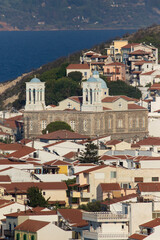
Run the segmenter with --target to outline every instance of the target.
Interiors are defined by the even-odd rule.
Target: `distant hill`
[[[0,0],[0,30],[43,30],[66,29],[94,29],[123,28],[127,29],[132,28],[136,29],[154,24],[160,24],[160,0],[88,0]]]

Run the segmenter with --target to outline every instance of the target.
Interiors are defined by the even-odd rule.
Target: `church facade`
[[[136,100],[125,96],[109,96],[109,90],[104,80],[100,78],[98,72],[94,71],[93,76],[83,83],[83,96],[82,101],[78,101],[79,98],[75,96],[67,99],[61,104],[52,108],[46,108],[45,103],[44,85],[39,79],[33,78],[30,83],[26,83],[26,104],[24,114],[24,128],[25,138],[32,138],[42,134],[42,130],[51,122],[58,121],[64,121],[68,123],[74,131],[92,137],[111,135],[113,139],[122,139],[129,141],[144,138],[148,133],[148,110],[136,104]],[[76,106],[73,102],[77,100]]]

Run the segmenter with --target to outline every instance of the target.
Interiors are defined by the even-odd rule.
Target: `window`
[[[33,123],[34,122],[30,121],[30,130],[33,130]]]
[[[74,129],[75,131],[75,121],[70,121],[70,125],[73,131]]]
[[[115,171],[111,171],[110,174],[111,179],[112,178],[116,178],[116,172]]]
[[[43,196],[44,195],[47,193],[43,192]]]
[[[118,122],[117,127],[119,128],[123,128],[123,123],[122,119],[118,119]]]
[[[152,181],[159,181],[159,177],[152,177]]]
[[[87,72],[84,72],[84,76],[86,77],[87,76]]]
[[[143,177],[135,177],[134,181],[137,182],[143,182]]]
[[[122,225],[122,229],[124,229],[124,225]]]
[[[123,162],[120,162],[119,165],[122,166],[123,166]]]
[[[84,120],[83,123],[83,130],[86,131],[87,131],[87,120]]]
[[[136,127],[139,127],[139,118],[137,116],[136,121]]]
[[[27,235],[25,233],[23,236],[23,240],[27,240]]]
[[[108,121],[108,129],[111,129],[111,118],[109,118]]]
[[[46,125],[46,120],[42,120],[41,123],[41,129],[44,130],[46,128],[47,124]]]
[[[35,236],[33,234],[31,237],[31,240],[35,240]]]
[[[16,236],[16,240],[20,240],[20,233],[17,233]]]

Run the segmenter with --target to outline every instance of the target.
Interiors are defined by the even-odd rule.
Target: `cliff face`
[[[95,29],[118,28],[138,28],[147,26],[155,23],[160,24],[160,4],[159,0],[133,0],[135,1],[127,0],[81,0],[77,1],[73,0],[34,0],[0,0],[0,20],[3,24],[0,24],[0,30],[6,27],[5,23],[12,28],[16,30],[43,30],[66,29]]]

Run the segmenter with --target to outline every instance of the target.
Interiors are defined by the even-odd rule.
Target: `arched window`
[[[23,240],[27,240],[27,235],[25,233],[23,236]]]
[[[90,104],[92,104],[92,89],[90,89]]]
[[[37,91],[37,101],[39,101],[39,88]]]
[[[16,236],[16,240],[20,240],[20,233],[17,233]]]
[[[96,102],[96,88],[94,91],[94,102]]]
[[[35,97],[36,99],[35,93],[35,89],[33,89],[33,102],[35,105]]]
[[[33,234],[31,237],[31,240],[35,240],[35,236]]]
[[[29,103],[31,103],[31,89],[29,89]]]
[[[88,89],[86,89],[86,101],[88,104]]]
[[[40,101],[42,101],[42,87],[40,90]]]

